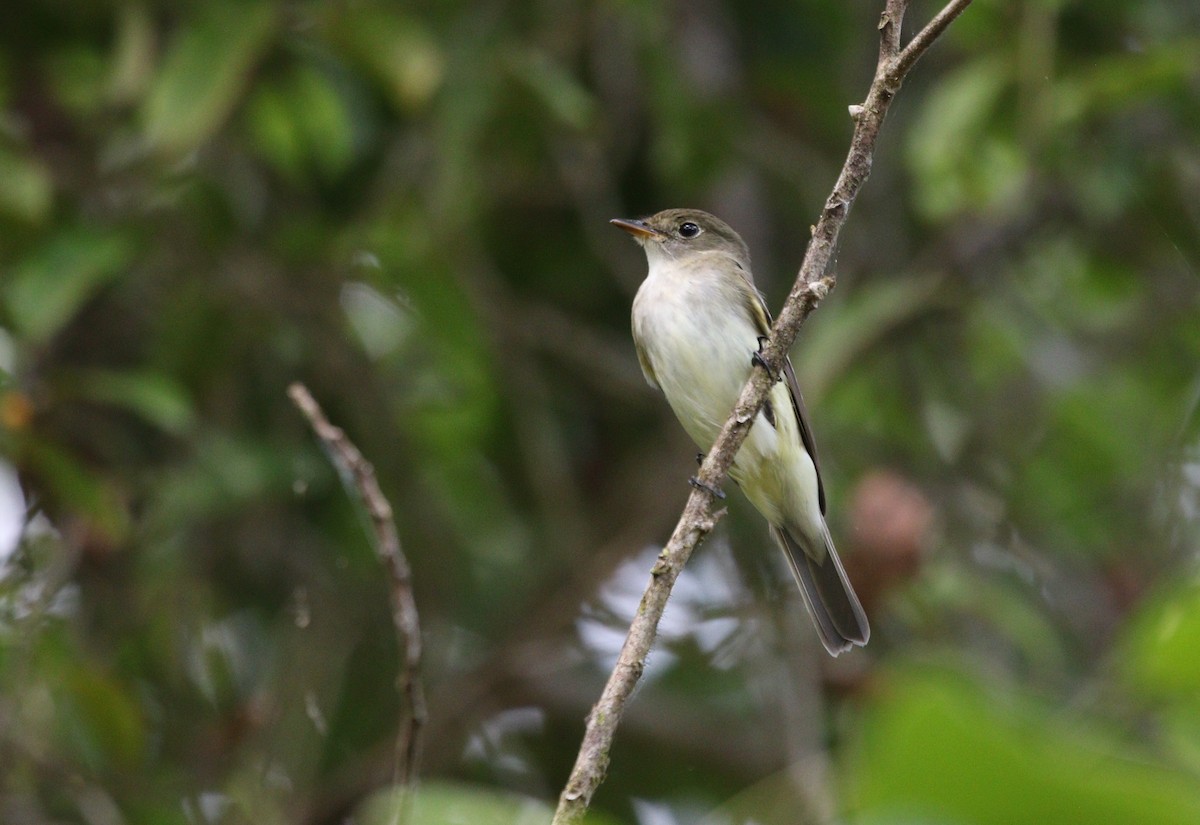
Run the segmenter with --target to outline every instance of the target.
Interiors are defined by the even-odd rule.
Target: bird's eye
[[[680,224],[678,228],[679,235],[686,239],[694,238],[700,234],[701,228],[694,222],[687,221]]]

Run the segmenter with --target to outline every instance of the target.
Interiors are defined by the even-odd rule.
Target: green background
[[[750,242],[757,282],[777,310],[850,142],[848,105],[862,101],[875,66],[878,4],[834,2],[343,2],[31,0],[6,8],[0,39],[0,822],[10,823],[337,823],[382,818],[392,770],[400,650],[364,518],[284,391],[302,380],[375,465],[414,571],[429,707],[419,822],[545,822],[648,572],[686,497],[696,451],[640,375],[627,328],[645,258],[608,220],[689,205],[719,213]],[[1200,6],[1190,0],[975,2],[913,71],[885,124],[870,181],[851,214],[834,267],[839,286],[803,329],[793,355],[821,450],[832,530],[873,621],[871,645],[835,661],[822,653],[761,521],[741,497],[682,578],[594,806],[609,823],[1186,823],[1200,821],[1200,278]],[[937,10],[923,1],[910,12],[906,35]]]

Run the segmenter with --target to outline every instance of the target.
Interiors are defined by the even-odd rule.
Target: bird
[[[615,218],[610,223],[631,234],[645,251],[649,270],[632,303],[632,331],[639,364],[648,383],[662,392],[682,426],[702,452],[708,451],[731,413],[770,332],[771,315],[752,278],[749,249],[737,232],[718,217],[701,210],[674,208],[640,219]],[[771,534],[782,549],[825,650],[833,657],[868,642],[870,625],[835,549],[825,520],[826,502],[813,435],[790,358],[785,358],[777,378],[730,468],[730,475],[769,524]]]

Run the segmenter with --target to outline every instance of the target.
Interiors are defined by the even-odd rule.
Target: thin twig
[[[946,5],[909,43],[896,58],[892,71],[902,79],[934,41],[967,7],[971,0],[955,0]]]
[[[876,138],[891,101],[910,68],[971,0],[953,0],[902,50],[900,32],[908,0],[888,0],[879,24],[881,45],[876,73],[863,105],[850,107],[856,125],[847,159],[815,227],[795,283],[762,351],[765,369],[754,369],[733,411],[700,468],[698,479],[672,536],[660,554],[617,661],[600,698],[590,714],[576,763],[559,799],[552,825],[567,825],[580,822],[605,774],[612,740],[626,704],[642,672],[671,589],[693,550],[711,531],[724,511],[714,512],[716,500],[712,492],[722,487],[730,466],[770,388],[804,320],[834,285],[833,277],[825,275],[850,208],[869,175]]]
[[[308,421],[314,433],[323,445],[350,492],[358,494],[370,519],[373,530],[375,548],[389,575],[389,591],[393,621],[403,653],[403,662],[396,682],[403,707],[407,707],[407,720],[401,727],[397,737],[394,781],[399,788],[408,788],[414,783],[418,771],[422,731],[427,719],[426,703],[420,673],[422,651],[419,618],[412,589],[411,571],[400,544],[391,506],[379,487],[373,467],[340,429],[329,422],[319,405],[305,386],[297,382],[288,387],[289,396]]]

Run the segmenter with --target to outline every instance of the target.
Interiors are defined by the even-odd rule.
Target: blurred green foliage
[[[848,146],[849,116],[874,71],[876,7],[869,4],[595,3],[31,0],[8,9],[0,33],[0,821],[16,823],[339,823],[390,782],[395,729],[405,715],[394,688],[400,653],[364,519],[284,394],[302,379],[376,466],[414,569],[431,703],[418,814],[425,821],[535,821],[555,799],[635,595],[684,498],[694,450],[637,372],[627,314],[645,262],[605,221],[690,204],[722,214],[750,241],[758,283],[777,306]],[[620,733],[598,814],[614,822],[939,822],[1187,822],[1200,816],[1200,611],[1195,568],[1200,512],[1200,36],[1200,8],[1185,0],[976,2],[911,75],[885,126],[871,181],[851,216],[836,267],[840,286],[804,329],[795,356],[821,446],[832,524],[876,628],[869,649],[833,663],[818,655],[762,527],[741,503],[681,583],[648,676]],[[936,9],[917,3],[907,30]]]

